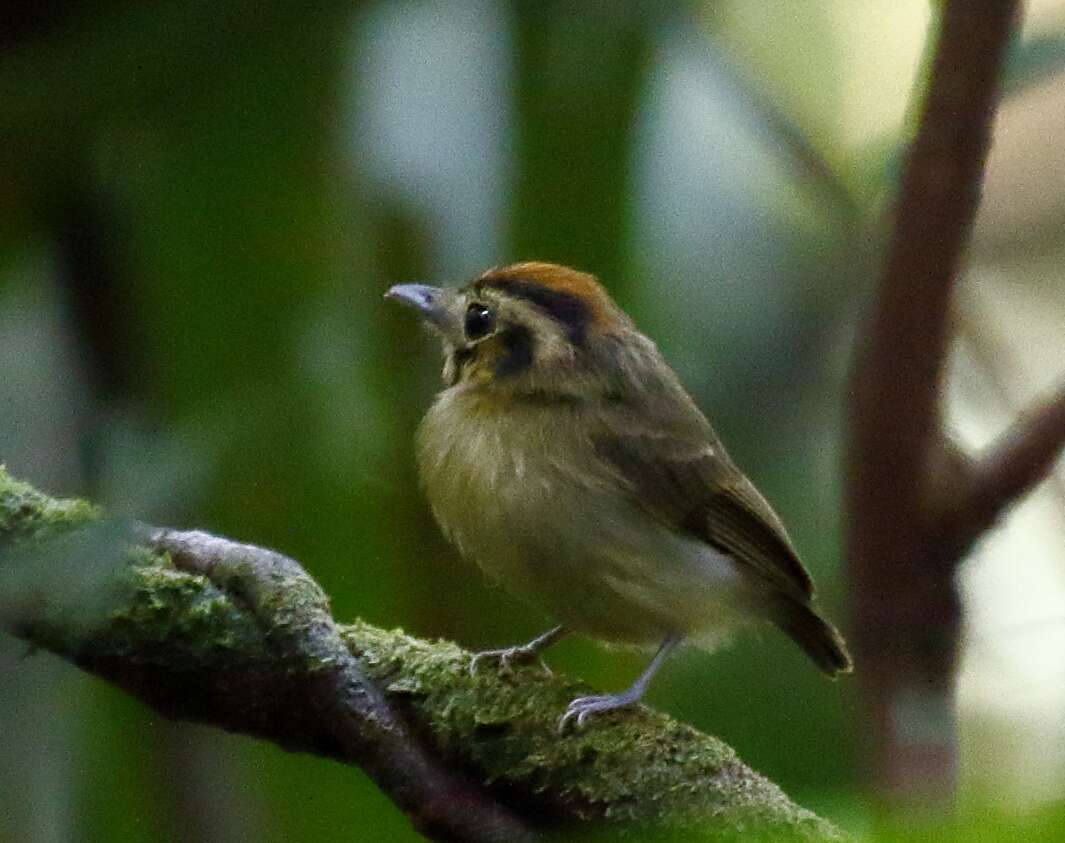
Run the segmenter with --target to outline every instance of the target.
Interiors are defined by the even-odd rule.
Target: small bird
[[[459,550],[508,588],[542,607],[560,625],[524,645],[477,654],[470,666],[493,659],[503,665],[531,659],[570,631],[617,644],[659,648],[643,674],[623,693],[575,698],[561,716],[560,725],[637,703],[668,654],[683,640],[708,649],[724,643],[736,629],[765,620],[787,633],[827,675],[850,671],[851,663],[843,638],[812,606],[813,586],[778,515],[729,457],[712,428],[653,343],[614,302],[594,276],[559,265],[529,261],[489,270],[460,290],[411,283],[391,287],[385,297],[414,308],[443,343],[443,387],[419,427],[417,455],[420,473],[436,521]]]

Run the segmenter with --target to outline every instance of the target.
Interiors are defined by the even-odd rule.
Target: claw
[[[499,673],[509,676],[513,674],[513,665],[527,663],[537,658],[538,652],[524,645],[507,648],[483,651],[472,655],[469,665],[469,672],[471,676],[476,674],[481,662],[486,661],[495,661],[499,663]]]
[[[587,719],[592,715],[633,706],[639,700],[634,698],[629,694],[623,694],[579,697],[571,701],[559,721],[558,730],[562,733],[572,719],[577,729],[583,728]]]
[[[471,676],[476,673],[479,663],[483,660],[499,661],[500,671],[503,675],[510,675],[513,671],[511,663],[526,663],[538,658],[542,669],[550,676],[551,671],[543,660],[539,657],[541,652],[567,634],[567,630],[561,626],[557,626],[534,639],[524,644],[507,648],[485,651],[472,655],[470,662],[469,669]]]
[[[576,728],[582,728],[587,718],[591,715],[631,706],[639,702],[643,696],[647,686],[664,659],[680,640],[679,636],[670,633],[665,639],[649,665],[632,686],[619,694],[579,697],[572,700],[559,721],[559,732],[563,731],[571,719],[576,718]]]

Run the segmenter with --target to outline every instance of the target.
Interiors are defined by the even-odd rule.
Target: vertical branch
[[[956,487],[950,480],[966,466],[946,443],[940,416],[941,384],[948,346],[951,294],[976,211],[1005,51],[1019,4],[1016,0],[947,0],[927,97],[903,175],[886,263],[853,371],[847,454],[848,555],[852,594],[852,637],[861,687],[872,733],[872,785],[890,799],[946,801],[955,789],[956,755],[953,716],[954,669],[961,611],[953,581],[961,550],[941,534],[934,515],[947,507],[930,496]]]
[[[633,127],[650,54],[649,33],[658,13],[642,0],[624,0],[612,3],[514,0],[516,50],[517,133],[519,145],[510,246],[512,259],[546,259],[577,266],[615,280],[614,291],[626,274],[623,269],[628,227],[629,173]]]

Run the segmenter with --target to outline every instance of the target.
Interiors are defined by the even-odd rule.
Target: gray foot
[[[651,680],[669,653],[681,640],[677,634],[671,634],[666,637],[649,665],[632,686],[623,692],[612,695],[600,695],[580,697],[571,701],[559,722],[559,732],[563,731],[570,720],[575,720],[576,727],[580,729],[591,715],[631,706],[639,702],[643,696]]]
[[[557,626],[525,644],[501,649],[488,650],[473,655],[470,661],[469,670],[471,675],[475,674],[482,661],[493,661],[499,663],[500,674],[508,675],[513,673],[512,664],[524,664],[529,663],[539,658],[541,652],[567,634],[565,627]],[[551,674],[550,668],[540,658],[540,665],[545,672]]]
[[[583,727],[586,721],[590,716],[618,709],[630,707],[638,703],[643,693],[634,693],[632,688],[622,693],[611,695],[600,695],[579,697],[571,701],[559,721],[559,732],[564,731],[568,723],[573,720],[578,729]]]
[[[475,674],[483,662],[497,662],[499,672],[504,675],[512,675],[514,665],[528,664],[539,659],[542,668],[547,672],[551,672],[539,655],[539,649],[528,645],[521,645],[500,649],[487,650],[475,654],[470,658],[469,671],[471,675]]]

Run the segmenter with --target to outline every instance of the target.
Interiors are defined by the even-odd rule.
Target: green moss
[[[107,614],[87,625],[82,618],[78,624],[67,624],[68,612],[59,612],[60,617],[46,617],[37,628],[37,635],[50,647],[78,658],[106,638],[110,657],[143,659],[154,651],[183,655],[189,669],[210,659],[224,657],[251,647],[261,650],[263,637],[258,625],[234,604],[232,598],[204,577],[177,571],[168,555],[156,553],[146,548],[113,541],[96,541],[96,547],[122,553],[126,560],[116,559],[114,566],[99,566],[101,576],[111,577]],[[69,549],[55,540],[102,519],[102,510],[84,501],[54,499],[13,477],[0,465],[0,541],[17,541],[21,547],[40,542],[42,554],[57,562]],[[86,625],[97,630],[86,638]],[[175,650],[174,642],[183,643]],[[115,530],[116,540],[122,531]]]
[[[0,464],[0,536],[17,539],[42,537],[54,531],[82,525],[100,518],[100,510],[85,501],[74,499],[55,499],[43,494],[27,484],[17,480],[10,475],[4,466]]]
[[[710,824],[716,827],[786,827],[810,821],[812,838],[825,833],[825,827],[811,815],[795,806],[776,786],[747,769],[725,743],[644,707],[607,716],[582,729],[558,735],[558,717],[572,698],[590,689],[530,666],[507,677],[488,667],[470,676],[468,653],[450,642],[425,642],[396,631],[384,631],[359,622],[342,629],[345,639],[370,676],[400,705],[410,710],[422,733],[430,735],[440,753],[508,792],[549,795],[552,805],[564,805],[569,816],[606,819],[619,824],[663,823],[675,827]]]
[[[257,624],[233,603],[232,599],[204,577],[174,570],[166,557],[156,556],[153,564],[141,564],[132,570],[130,598],[111,613],[106,635],[113,655],[142,661],[151,659],[154,652],[166,653],[167,666],[175,670],[190,669],[237,655],[263,651],[263,635]]]
[[[595,719],[586,729],[558,734],[558,718],[570,700],[590,689],[532,666],[505,676],[488,665],[474,676],[468,671],[470,654],[451,642],[429,642],[357,622],[339,630],[367,674],[445,762],[495,787],[502,797],[528,808],[528,815],[607,820],[610,827],[638,839],[640,827],[684,831],[686,839],[735,839],[755,829],[802,839],[839,839],[832,827],[791,803],[776,787],[744,766],[724,743],[644,707]],[[128,526],[103,520],[99,510],[81,501],[56,501],[17,481],[0,466],[0,541],[18,540],[22,561],[49,560],[52,569],[72,568],[117,586],[105,609],[87,626],[74,622],[74,609],[86,602],[83,584],[60,577],[40,588],[42,600],[19,634],[70,658],[167,710],[215,723],[219,699],[241,699],[241,688],[226,683],[291,672],[300,676],[328,664],[308,646],[329,624],[328,600],[319,587],[299,570],[280,563],[266,574],[254,570],[238,554],[217,564],[209,578],[177,569],[169,556],[131,545]],[[270,706],[247,705],[237,711],[224,711],[226,727],[244,730],[252,723],[269,724]]]

